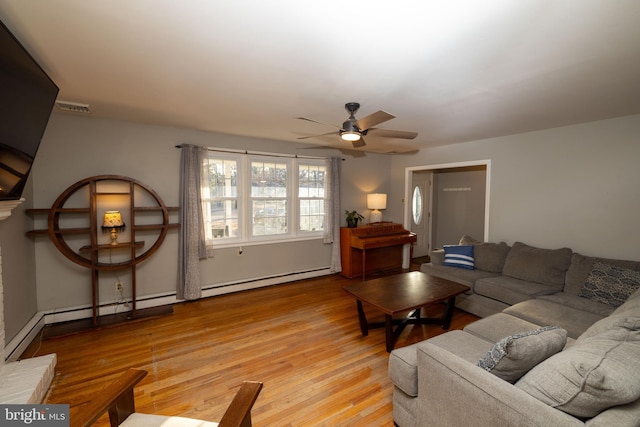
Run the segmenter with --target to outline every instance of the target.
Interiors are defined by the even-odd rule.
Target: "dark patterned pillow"
[[[594,262],[592,269],[581,289],[578,296],[587,298],[591,300],[609,305],[613,307],[618,307],[624,303],[633,292],[640,288],[640,271],[636,271],[601,262]]]
[[[562,350],[566,343],[567,331],[556,326],[547,326],[541,328],[508,336],[499,341],[477,362],[478,366],[504,380],[512,383],[516,381],[523,375],[539,363]]]

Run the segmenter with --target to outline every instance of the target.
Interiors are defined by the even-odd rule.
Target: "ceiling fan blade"
[[[357,120],[356,124],[361,131],[366,130],[374,126],[389,120],[395,118],[395,116],[381,110],[380,110],[361,119]]]
[[[297,119],[303,120],[327,126],[335,127],[336,128],[341,129],[339,126],[328,124],[320,122],[310,119],[302,117],[297,117]]]
[[[376,128],[372,128],[374,129],[369,129],[368,134],[378,137],[396,138],[405,139],[414,139],[419,134],[415,132],[401,131],[388,129]]]
[[[361,137],[359,140],[351,142],[354,148],[358,148],[366,146],[366,144],[363,138]]]
[[[339,132],[332,131],[332,132],[321,134],[316,135],[312,135],[301,137],[295,138],[299,140],[300,140],[312,138],[325,136],[332,135],[337,135],[338,133]]]

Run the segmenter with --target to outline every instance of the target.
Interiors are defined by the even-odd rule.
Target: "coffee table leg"
[[[445,330],[449,329],[454,309],[455,303],[455,296],[448,299],[446,308],[445,313],[442,319],[442,329],[446,329]]]
[[[368,324],[363,307],[362,301],[358,300],[357,301],[357,308],[360,327],[362,336],[367,336],[368,334]]]
[[[392,316],[388,314],[385,314],[385,333],[386,351],[390,353],[393,349],[395,339],[394,338],[394,332],[392,326]]]

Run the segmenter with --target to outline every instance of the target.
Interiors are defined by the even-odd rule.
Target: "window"
[[[288,227],[288,190],[291,186],[289,184],[289,165],[284,162],[269,160],[251,160],[251,178],[250,201],[252,216],[252,236],[281,235],[287,233]]]
[[[298,231],[303,232],[311,232],[324,230],[325,200],[325,187],[326,165],[323,163],[307,163],[298,165],[298,180],[299,226]]]
[[[324,159],[305,159],[258,155],[221,153],[210,150],[208,162],[205,166],[202,196],[206,227],[207,240],[215,245],[236,244],[242,242],[296,239],[322,236],[325,222],[325,197],[326,167]]]
[[[205,178],[208,185],[204,185],[202,194],[204,218],[207,232],[207,239],[230,238],[238,238],[242,233],[241,221],[239,223],[239,208],[240,204],[238,188],[239,180],[239,165],[237,159],[221,157],[211,158],[205,168]]]
[[[422,192],[419,186],[416,185],[413,192],[412,203],[412,213],[414,224],[419,225],[422,219],[423,208],[422,203]]]

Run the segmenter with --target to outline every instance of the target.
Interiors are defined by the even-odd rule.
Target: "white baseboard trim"
[[[20,331],[5,347],[5,360],[8,362],[17,361],[22,353],[26,350],[29,345],[38,335],[45,325],[44,312],[37,312]]]
[[[5,360],[10,361],[18,360],[20,356],[46,325],[88,318],[92,316],[92,307],[81,306],[83,307],[70,307],[63,309],[37,312],[21,330],[5,347]],[[202,287],[202,298],[210,297],[247,290],[282,284],[294,281],[334,274],[329,267],[317,269],[246,280],[206,285]],[[176,298],[176,292],[142,296],[136,302],[136,309],[143,309],[175,304],[183,301]],[[99,308],[99,315],[105,315],[114,314],[115,303],[107,303]],[[131,310],[120,303],[117,313],[122,313]]]

